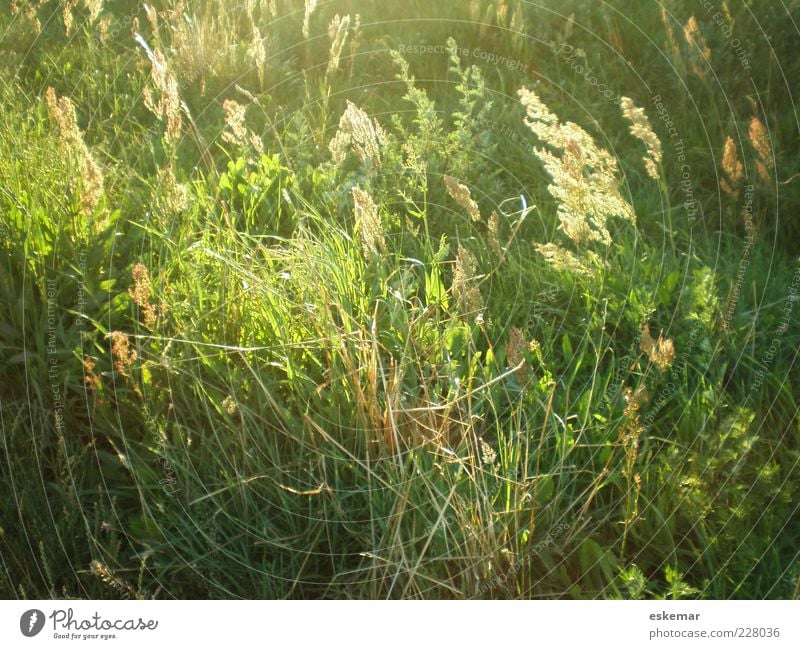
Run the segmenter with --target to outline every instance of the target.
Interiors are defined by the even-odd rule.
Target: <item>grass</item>
[[[797,116],[790,82],[797,70],[791,45],[799,8],[719,2],[719,21],[701,5],[615,3],[410,2],[393,9],[369,0],[321,3],[307,20],[302,2],[194,3],[89,2],[70,9],[46,0],[0,12],[3,57],[0,90],[0,423],[5,497],[0,500],[0,595],[27,598],[790,598],[798,596],[798,373],[800,264],[797,255]],[[642,160],[654,140],[634,137],[618,100],[624,96],[643,109],[664,156],[652,169]],[[741,169],[723,154],[730,136]]]

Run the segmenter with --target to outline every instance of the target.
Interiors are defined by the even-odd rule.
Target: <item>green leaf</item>
[[[562,351],[564,358],[564,360],[568,362],[571,361],[574,355],[574,351],[569,337],[566,333],[562,337]]]

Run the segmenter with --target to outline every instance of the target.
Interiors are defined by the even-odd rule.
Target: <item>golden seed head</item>
[[[521,329],[517,327],[512,327],[509,333],[509,340],[505,347],[506,356],[510,366],[518,366],[523,360],[522,352],[526,345],[524,335]]]
[[[459,244],[453,275],[453,292],[464,315],[475,313],[479,315],[483,308],[483,302],[479,288],[475,283],[476,263],[471,253],[465,248]]]
[[[770,173],[773,168],[773,154],[769,135],[767,130],[763,123],[755,115],[751,119],[748,133],[749,139],[757,156],[756,167],[759,175],[765,183],[770,183],[772,179]]]
[[[259,154],[263,152],[263,143],[259,137],[247,128],[246,123],[246,107],[233,100],[224,100],[223,105],[227,129],[222,134],[223,140],[230,143],[244,148],[251,145]]]
[[[76,162],[80,175],[72,182],[80,186],[82,207],[86,215],[92,215],[101,199],[104,192],[104,179],[102,171],[95,161],[84,141],[83,134],[78,126],[75,108],[71,101],[68,97],[58,97],[53,87],[48,87],[45,93],[45,100],[50,116],[57,124],[59,128],[59,143],[62,155],[65,159]]]
[[[706,59],[710,59],[711,52],[703,36],[698,23],[695,17],[691,16],[684,27],[684,37],[687,43],[691,47],[695,47],[699,49],[701,53]]]
[[[221,405],[225,412],[229,415],[234,415],[238,410],[238,405],[236,401],[231,395],[226,396]]]
[[[81,175],[81,203],[85,214],[90,215],[94,212],[98,205],[104,192],[104,177],[102,171],[89,152],[88,148],[84,147],[81,153],[80,167]]]
[[[152,289],[148,270],[143,264],[137,263],[132,270],[132,277],[134,284],[134,288],[130,293],[138,307],[144,307],[149,301]]]
[[[63,0],[62,10],[63,12],[63,19],[65,27],[65,32],[68,37],[72,31],[73,19],[72,11],[77,5],[78,0]]]
[[[581,275],[587,276],[591,274],[590,269],[584,265],[578,257],[569,251],[553,243],[548,243],[544,244],[534,243],[534,247],[544,258],[546,262],[558,270],[566,270]]]
[[[371,120],[366,112],[348,100],[346,109],[340,119],[337,132],[329,144],[329,148],[335,165],[341,165],[350,151],[355,152],[363,164],[368,161],[376,167],[381,167],[381,151],[386,142],[386,133],[376,120]]]
[[[103,564],[95,560],[91,562],[90,569],[92,573],[100,578],[105,582],[110,582],[112,579],[112,575],[109,569]]]
[[[169,144],[176,144],[180,137],[182,129],[182,112],[178,81],[168,68],[166,59],[159,48],[151,50],[145,48],[151,64],[151,77],[153,88],[146,87],[144,93],[144,104],[161,121],[165,124],[165,141]]]
[[[660,180],[658,169],[662,161],[662,149],[660,140],[653,130],[643,109],[636,106],[630,98],[621,96],[621,107],[624,115],[631,123],[630,132],[644,143],[648,154],[643,158],[649,176],[655,180]]]
[[[129,295],[133,298],[134,302],[142,311],[144,318],[145,325],[151,327],[155,324],[157,319],[155,307],[150,301],[152,292],[152,288],[148,270],[143,264],[137,262],[132,271],[132,277],[134,284],[134,288],[129,290]]]
[[[496,464],[497,458],[497,454],[493,448],[486,442],[482,439],[480,440],[481,454],[481,460],[483,464],[492,465]]]
[[[688,46],[688,57],[691,63],[691,67],[693,72],[702,79],[706,79],[708,66],[711,58],[711,51],[702,35],[699,25],[695,17],[691,16],[684,27],[683,31],[685,40]]]
[[[103,10],[103,0],[83,0],[84,5],[88,11],[90,21],[93,22],[99,17]]]
[[[158,14],[156,9],[150,4],[144,4],[145,14],[154,34],[158,32]]]
[[[525,382],[529,377],[529,369],[524,365],[525,358],[524,354],[529,351],[534,353],[538,348],[538,343],[534,340],[527,342],[523,332],[519,327],[512,327],[509,333],[509,339],[505,346],[506,360],[510,367],[520,367],[517,371],[518,376]]]
[[[460,183],[454,178],[448,175],[444,175],[443,178],[446,189],[448,193],[461,207],[465,209],[473,221],[479,221],[481,217],[477,203],[472,198],[469,188],[465,185]]]
[[[732,137],[728,136],[724,145],[722,161],[722,168],[726,178],[720,179],[720,185],[723,190],[734,198],[738,198],[739,192],[739,185],[744,175],[744,167],[737,154],[737,149]]]
[[[384,234],[383,228],[377,207],[370,195],[356,185],[352,190],[354,201],[355,228],[360,234],[364,255],[369,259],[373,255],[385,249]]]
[[[331,42],[331,46],[329,54],[329,61],[326,74],[330,75],[339,69],[340,57],[345,44],[350,23],[350,16],[347,15],[342,18],[337,13],[329,25],[328,32]]]
[[[138,355],[136,351],[130,347],[130,340],[127,334],[120,331],[113,331],[107,336],[112,342],[112,356],[114,360],[114,366],[117,372],[123,376],[128,376],[128,369],[136,362]]]
[[[675,350],[673,341],[670,339],[664,339],[662,334],[660,333],[657,340],[652,338],[648,324],[645,324],[641,336],[640,349],[647,354],[651,362],[662,372],[666,371],[672,364],[675,358]]]
[[[533,91],[521,87],[519,94],[526,111],[525,123],[547,147],[534,148],[534,152],[543,164],[552,181],[547,189],[556,201],[561,230],[579,246],[593,240],[608,245],[612,241],[605,224],[610,216],[617,216],[635,224],[635,214],[630,204],[621,196],[616,176],[617,168],[616,160],[605,149],[598,147],[591,136],[579,126],[570,122],[562,124]]]
[[[496,211],[493,211],[488,220],[488,239],[489,245],[493,253],[499,257],[503,257],[503,252],[499,240],[499,217]]]
[[[661,6],[661,17],[666,33],[668,45],[672,55],[673,61],[678,65],[682,66],[683,62],[682,59],[681,50],[672,27],[671,21],[665,7]]]
[[[266,59],[267,55],[266,50],[266,39],[262,37],[258,27],[253,27],[253,35],[247,51],[249,57],[253,64],[259,72],[261,74],[266,64]]]
[[[59,126],[60,137],[59,138],[62,149],[67,151],[77,146],[83,142],[83,136],[77,124],[76,112],[74,106],[68,97],[58,97],[55,91],[52,87],[48,87],[45,93],[45,100],[50,116]]]
[[[174,172],[174,163],[171,158],[165,167],[157,170],[158,183],[162,190],[161,195],[161,205],[167,214],[176,214],[185,208],[187,204],[189,193],[186,185],[178,182]]]
[[[310,20],[311,16],[316,9],[318,4],[317,0],[305,0],[305,10],[302,30],[302,34],[305,39],[309,39],[310,24]]]

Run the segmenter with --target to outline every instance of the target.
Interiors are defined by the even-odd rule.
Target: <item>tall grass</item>
[[[0,594],[23,597],[482,598],[541,597],[793,597],[800,577],[797,498],[791,489],[798,475],[797,364],[800,271],[793,242],[794,123],[787,51],[758,48],[758,28],[790,29],[777,9],[726,6],[734,35],[752,46],[751,78],[713,18],[675,2],[664,9],[628,2],[589,8],[583,3],[463,2],[444,7],[416,1],[391,10],[379,2],[60,3],[46,1],[12,6],[0,18],[4,50],[0,121],[0,381],[1,477],[9,489],[0,506]],[[610,101],[577,62],[614,92]]]

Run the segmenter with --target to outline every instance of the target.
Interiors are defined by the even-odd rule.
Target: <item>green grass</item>
[[[2,5],[0,103],[0,478],[8,488],[0,503],[0,595],[5,597],[182,598],[792,598],[800,585],[798,365],[800,343],[797,114],[791,82],[798,72],[793,46],[799,7],[730,2],[734,34],[749,52],[749,71],[703,4],[666,2],[680,51],[672,50],[656,3],[512,2],[406,3],[390,12],[382,2],[349,0],[317,8],[304,39],[302,2],[240,3],[197,2],[180,14],[165,0],[155,30],[138,2],[109,2],[95,21],[80,7],[67,37],[60,2],[39,2],[37,28]],[[610,245],[575,246],[558,228],[557,206],[516,91],[531,87],[561,120],[575,122],[618,161],[620,193],[636,211],[636,224],[609,218]],[[104,173],[104,193],[89,215],[77,157],[65,155],[44,99],[48,87],[72,100],[87,148]],[[164,53],[184,106],[179,140],[172,142],[144,99],[154,86],[147,54],[131,35],[134,15],[143,41]],[[351,154],[337,167],[328,148],[349,100],[375,118],[386,133],[380,162]],[[643,148],[619,110],[576,66],[589,65],[600,83],[644,108],[664,148],[660,183],[646,176]],[[734,138],[753,196],[719,190],[726,137]],[[247,106],[247,128],[263,141],[263,153],[225,137],[224,100]],[[354,214],[352,187],[366,190],[377,205],[380,244],[366,245]],[[674,342],[675,359],[661,372],[640,349],[643,323]],[[753,116],[766,125],[773,154],[771,177],[760,177],[748,132]],[[533,247],[550,241],[571,249],[590,270],[556,270]],[[328,25],[335,13],[352,18],[338,69],[329,69]],[[482,215],[475,221],[445,190],[444,174],[466,184]],[[682,36],[693,10],[712,56],[708,62]],[[264,66],[255,65],[254,26],[264,40]],[[677,135],[661,119],[652,96],[659,94]],[[754,230],[746,229],[743,211],[749,198]],[[474,275],[459,283],[467,255]],[[563,45],[585,52],[569,61]],[[693,221],[686,190],[698,203]]]

